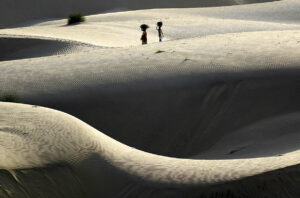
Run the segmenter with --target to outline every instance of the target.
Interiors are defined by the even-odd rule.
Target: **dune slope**
[[[0,36],[0,43],[1,47],[0,52],[0,61],[4,61],[20,59],[29,58],[48,56],[61,54],[60,55],[71,53],[73,53],[76,51],[86,51],[97,47],[89,45],[82,43],[58,40],[51,39],[35,38],[14,37]]]
[[[299,172],[299,150],[287,153],[282,156],[276,156],[261,158],[225,160],[196,160],[171,158],[143,152],[119,143],[77,119],[64,113],[36,106],[5,103],[0,103],[2,121],[0,126],[1,144],[1,169],[7,169],[7,172],[1,171],[0,177],[4,179],[2,190],[2,194],[9,191],[11,196],[17,197],[22,189],[31,197],[37,197],[36,192],[41,192],[43,196],[53,194],[51,187],[48,194],[44,189],[50,179],[58,185],[63,179],[71,188],[71,183],[75,185],[76,192],[80,193],[76,197],[83,195],[93,197],[103,196],[108,197],[131,197],[144,194],[144,197],[181,197],[183,194],[196,197],[203,195],[210,196],[219,192],[238,197],[248,193],[261,193],[261,185],[281,186],[273,192],[263,197],[269,197],[273,195],[281,196],[288,192],[290,198],[300,194],[298,187],[290,186],[289,182],[297,186],[297,180],[292,175]],[[36,178],[34,174],[39,175],[39,181],[41,189],[31,190]],[[64,192],[70,195],[69,188],[64,191],[58,186],[56,190]],[[15,189],[9,186],[9,179],[18,183],[12,185]],[[63,192],[57,195],[60,197],[64,196]],[[29,180],[25,176],[35,179]],[[299,121],[295,124],[299,127]],[[243,188],[244,184],[248,188]]]
[[[297,0],[277,1],[259,4],[248,4],[259,1],[222,1],[229,4],[245,4],[236,6],[205,8],[167,9],[144,10],[102,14],[87,16],[87,22],[72,26],[65,26],[66,20],[54,20],[32,21],[17,27],[0,30],[0,39],[6,59],[0,62],[0,100],[7,100],[7,95],[15,95],[23,104],[0,102],[0,197],[127,197],[217,197],[252,198],[299,197],[300,93],[300,25],[297,11],[300,5]],[[140,46],[140,33],[139,26],[143,22],[151,26],[148,32],[149,45]],[[164,21],[163,29],[166,36],[161,44],[157,42],[157,33],[154,25],[159,20]],[[174,1],[174,6],[188,7],[194,1]],[[127,1],[131,9],[143,9],[134,1]],[[154,6],[164,7],[165,1],[159,1]],[[61,4],[61,10],[70,11]],[[208,1],[216,6],[216,1]],[[29,18],[39,16],[34,13]],[[46,10],[43,17],[48,17]]]
[[[66,26],[66,20],[49,20],[37,22],[30,25],[0,30],[0,34],[9,35],[17,35],[25,37],[42,37],[65,40],[72,40],[93,45],[112,47],[130,47],[140,45],[140,40],[141,32],[139,27],[143,22],[151,26],[148,32],[148,43],[157,43],[157,32],[155,28],[157,21],[161,20],[164,22],[163,31],[165,34],[164,41],[198,37],[204,37],[210,35],[245,32],[269,31],[295,30],[300,29],[298,14],[300,7],[299,2],[294,0],[289,0],[285,1],[278,1],[269,3],[245,5],[224,7],[210,8],[172,9],[164,9],[144,10],[103,14],[93,15],[86,17],[86,22],[79,25]]]
[[[66,0],[62,1],[56,0],[48,1],[44,1],[26,0],[28,1],[16,0],[13,1],[9,0],[2,0],[0,3],[0,27],[5,27],[11,25],[36,19],[55,18],[66,18],[70,13],[75,12],[81,12],[84,14],[90,14],[108,11],[121,10],[134,10],[138,9],[161,8],[172,8],[193,7],[218,6],[253,3],[271,1],[273,0],[203,0],[187,0],[183,1],[179,0],[173,0],[171,4],[168,0],[129,0],[125,1],[121,0],[101,1],[93,0],[82,1],[76,0]]]
[[[299,54],[298,47],[299,31],[278,31],[220,35],[161,43],[159,48],[155,45],[144,47],[121,49],[107,49],[71,54],[60,58],[56,57],[41,58],[32,60],[2,62],[1,67],[1,85],[2,94],[13,93],[20,97],[22,103],[36,104],[53,108],[72,114],[112,137],[126,144],[147,151],[159,154],[181,157],[188,157],[203,151],[224,135],[261,120],[294,112],[299,110],[299,80],[298,76]],[[256,42],[260,42],[260,46],[252,46]],[[205,52],[198,46],[206,46]],[[156,54],[158,49],[166,52]],[[88,54],[89,60],[82,59]],[[27,79],[28,71],[32,77]]]

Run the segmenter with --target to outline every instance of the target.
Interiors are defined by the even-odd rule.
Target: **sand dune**
[[[42,168],[48,165],[56,166],[60,164],[65,165],[56,167],[53,172],[35,169],[37,173],[46,174],[57,179],[57,170],[66,169],[63,177],[68,177],[74,184],[79,185],[72,180],[77,177],[92,197],[102,196],[111,197],[119,196],[124,197],[131,197],[143,193],[150,194],[154,197],[180,197],[187,187],[195,188],[189,190],[187,195],[198,196],[205,193],[205,188],[220,183],[228,183],[255,175],[278,170],[284,168],[282,176],[276,176],[283,180],[281,189],[286,189],[285,178],[292,178],[289,171],[295,169],[294,165],[298,165],[300,156],[299,151],[289,152],[282,156],[275,156],[263,158],[225,160],[194,160],[170,158],[143,152],[119,143],[77,119],[61,112],[30,105],[20,105],[0,103],[2,123],[1,128],[1,169],[25,169],[25,176],[28,168],[38,167]],[[16,173],[12,171],[10,173],[21,188],[23,184],[21,171]],[[240,195],[238,191],[228,188],[228,192]],[[256,183],[252,191],[258,190],[261,183]],[[272,184],[274,178],[274,174],[268,182]],[[295,188],[290,193],[300,193]],[[242,184],[234,184],[237,189]],[[35,192],[27,191],[28,196]],[[12,196],[19,192],[10,192]],[[163,187],[168,188],[167,193]],[[227,191],[227,186],[222,189]],[[5,192],[5,187],[1,187]]]
[[[0,101],[6,94],[14,94],[23,104],[0,102],[0,197],[98,197],[219,197],[250,198],[299,197],[300,93],[300,50],[300,28],[298,12],[300,5],[297,0],[285,0],[258,4],[208,8],[160,9],[131,11],[87,16],[87,22],[73,26],[65,26],[66,20],[48,20],[33,21],[10,28],[0,30],[1,59],[0,66]],[[31,3],[4,2],[8,11],[12,5],[18,10],[18,6],[33,6],[5,20],[5,25],[19,23],[22,16],[25,20],[58,17],[81,6],[86,13],[103,12],[113,9],[125,10],[161,7],[171,7],[165,1],[148,2],[142,5],[133,0],[126,2],[92,2],[86,6],[74,5],[71,10],[61,3],[58,9],[46,9],[59,2],[53,1],[49,4]],[[220,1],[174,1],[172,7],[216,6],[254,3],[262,1],[226,0]],[[142,23],[150,24],[149,45],[141,47],[139,39],[141,33],[138,26]],[[163,43],[157,43],[155,24],[158,20],[163,20],[165,25],[163,29],[166,36]],[[27,14],[30,9],[46,12]]]
[[[257,4],[226,7],[227,8],[222,7],[211,9],[204,9],[199,12],[195,9],[195,14],[199,14],[203,16],[208,16],[220,18],[225,18],[242,20],[261,21],[277,22],[284,23],[294,23],[299,24],[300,18],[297,13],[300,6],[300,2],[296,0],[282,0],[284,1],[279,1],[266,3],[257,5]]]
[[[73,40],[94,45],[110,47],[127,47],[140,45],[140,35],[139,24],[144,23],[149,24],[151,28],[148,30],[149,38],[149,43],[157,43],[157,33],[155,29],[155,25],[158,20],[163,20],[165,24],[164,30],[165,34],[164,40],[173,40],[220,34],[244,32],[287,30],[296,30],[300,28],[297,18],[300,7],[299,2],[291,1],[283,1],[261,4],[257,4],[216,8],[171,9],[139,10],[141,11],[113,13],[98,15],[87,16],[87,22],[77,26],[66,26],[66,20],[53,20],[40,22],[29,26],[0,30],[0,34],[15,34],[25,36],[29,36],[44,37],[56,39]],[[270,21],[270,17],[277,16],[274,21]],[[277,21],[277,19],[282,19],[282,21]]]
[[[14,93],[19,96],[24,103],[41,105],[67,112],[81,119],[114,138],[122,142],[146,151],[172,156],[190,156],[206,148],[214,141],[216,131],[221,135],[233,131],[262,119],[299,110],[299,82],[297,66],[299,62],[298,42],[300,38],[299,31],[277,31],[219,35],[202,38],[188,39],[162,43],[158,46],[150,45],[146,48],[142,46],[137,48],[96,50],[88,53],[89,60],[83,60],[87,53],[77,53],[58,58],[54,56],[40,59],[19,61],[10,61],[1,64],[1,91],[8,93]],[[165,50],[164,53],[156,54],[157,49]],[[169,132],[172,131],[174,140],[169,139]],[[206,46],[206,51],[201,50],[198,46]],[[26,78],[29,71],[32,77]],[[252,46],[259,42],[261,46]],[[174,126],[167,123],[178,123]],[[244,111],[249,113],[244,117]],[[11,73],[12,69],[18,73]],[[132,131],[125,133],[119,131]],[[114,57],[119,57],[117,62]],[[184,61],[187,56],[189,60]],[[155,137],[155,142],[151,141]]]
[[[173,0],[171,4],[168,0],[125,0],[127,1],[119,0],[102,1],[92,0],[83,1],[75,0],[66,0],[62,1],[56,0],[48,1],[44,1],[26,0],[28,1],[17,0],[13,1],[9,0],[2,0],[0,3],[0,27],[11,25],[36,19],[55,18],[66,18],[70,13],[75,12],[81,12],[85,14],[92,14],[102,12],[107,12],[117,10],[134,10],[138,9],[161,8],[173,8],[192,7],[215,6],[231,5],[264,2],[273,1],[271,0],[213,0],[184,0],[186,1],[178,0]]]

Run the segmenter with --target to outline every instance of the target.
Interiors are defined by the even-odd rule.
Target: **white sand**
[[[66,20],[54,20],[35,24],[19,28],[5,29],[1,30],[0,34],[11,34],[27,36],[47,37],[57,39],[74,40],[80,42],[88,43],[95,45],[113,47],[124,47],[140,45],[140,40],[141,32],[139,28],[140,24],[145,23],[150,25],[149,34],[149,43],[157,42],[157,31],[155,30],[156,22],[162,20],[165,24],[163,30],[165,33],[165,40],[172,40],[219,34],[243,32],[286,30],[296,30],[300,28],[299,19],[297,22],[298,11],[300,8],[300,3],[296,1],[290,0],[263,4],[259,4],[214,8],[172,9],[168,9],[144,10],[87,16],[87,22],[80,25],[70,26],[66,26]],[[277,16],[272,22],[269,18],[274,16]],[[242,15],[240,10],[243,10]]]
[[[299,197],[299,153],[300,71],[300,26],[297,11],[300,7],[300,3],[295,0],[286,0],[275,2],[227,7],[205,8],[144,10],[87,16],[87,22],[73,26],[64,26],[66,20],[51,20],[27,26],[0,30],[1,37],[7,44],[3,51],[9,59],[0,63],[0,96],[11,93],[19,97],[24,104],[0,103],[0,167],[1,195],[19,197],[25,194],[29,197],[63,196],[80,197],[195,197],[199,196],[236,197]],[[138,26],[142,23],[150,24],[149,45],[141,47],[139,39],[141,33]],[[39,45],[31,52],[27,47],[34,39],[53,43],[54,53],[44,54],[51,47]],[[163,43],[158,43],[155,22],[162,19],[165,25],[163,29],[166,36]],[[18,52],[19,46],[28,53]],[[28,45],[18,41],[28,39]],[[30,105],[38,105],[53,108],[49,109]],[[33,183],[40,176],[40,184]],[[14,48],[13,53],[7,53],[9,48]],[[53,185],[64,181],[65,185]],[[68,53],[60,52],[67,47]],[[48,184],[50,191],[44,189]],[[180,157],[185,159],[174,158],[166,156]],[[81,121],[67,114],[78,117]],[[67,113],[52,110],[57,109]]]

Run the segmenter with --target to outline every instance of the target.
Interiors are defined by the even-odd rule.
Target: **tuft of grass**
[[[166,51],[158,50],[155,52],[156,54],[165,52]]]
[[[20,102],[19,98],[15,95],[11,94],[8,94],[4,95],[4,96],[0,98],[0,101],[5,102],[10,102],[19,103]]]
[[[182,61],[185,62],[189,60],[192,60],[187,57],[184,57],[186,58]]]
[[[85,17],[80,13],[71,13],[73,14],[69,14],[68,19],[68,25],[74,24],[78,23],[83,22],[85,21]]]

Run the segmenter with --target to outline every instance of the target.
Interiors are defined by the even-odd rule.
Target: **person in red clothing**
[[[147,29],[150,27],[148,25],[144,24],[143,23],[140,27],[143,32],[143,33],[140,40],[142,41],[142,45],[148,44],[147,43]]]
[[[161,28],[163,24],[162,22],[157,22],[157,25],[156,30],[158,31],[159,41],[160,42],[162,42],[162,37],[163,39],[164,35]]]

